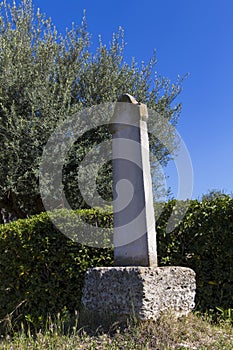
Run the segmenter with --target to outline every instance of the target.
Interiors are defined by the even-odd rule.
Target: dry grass
[[[71,330],[69,335],[65,335],[60,324],[50,324],[47,331],[43,333],[39,332],[34,335],[23,332],[12,337],[5,337],[0,343],[0,349],[12,350],[39,349],[37,350],[52,349],[67,349],[71,350],[82,349],[98,350],[107,349],[111,350],[120,349],[124,350],[151,349],[161,350],[174,349],[196,349],[229,350],[233,349],[233,329],[231,325],[225,322],[217,325],[212,325],[202,317],[193,314],[177,319],[172,313],[162,315],[157,322],[136,322],[132,320],[126,324],[113,323],[107,330],[100,327],[94,331],[89,327],[79,328],[78,324]]]

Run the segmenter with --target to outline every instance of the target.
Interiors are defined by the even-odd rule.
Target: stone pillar
[[[113,135],[113,141],[112,145],[113,155],[113,186],[114,190],[113,194],[114,204],[114,261],[115,266],[157,266],[157,259],[156,238],[154,214],[152,186],[149,158],[149,144],[147,126],[147,122],[148,114],[146,105],[138,103],[132,96],[126,94],[121,96],[117,103],[112,120],[111,131]]]
[[[92,268],[87,271],[83,290],[82,303],[85,309],[89,312],[99,316],[100,323],[106,313],[114,315],[119,319],[132,315],[141,320],[157,319],[163,311],[172,309],[177,316],[185,315],[193,309],[194,305],[196,284],[195,279],[195,272],[185,267],[157,267],[156,239],[149,157],[149,147],[147,131],[147,120],[148,116],[146,106],[137,102],[132,96],[126,94],[119,99],[112,118],[111,129],[113,136],[113,172],[114,194],[114,249],[115,267]]]

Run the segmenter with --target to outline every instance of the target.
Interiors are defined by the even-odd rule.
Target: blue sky
[[[178,74],[182,76],[189,72],[189,76],[183,84],[183,91],[179,98],[183,105],[182,113],[177,128],[189,151],[192,161],[194,173],[194,183],[193,198],[197,198],[211,189],[223,190],[228,193],[233,192],[233,137],[232,132],[233,124],[233,0],[195,0],[147,0],[143,2],[138,0],[97,0],[69,0],[65,1],[51,0],[34,0],[34,5],[51,17],[58,30],[62,32],[74,22],[80,25],[85,8],[89,32],[92,33],[92,41],[96,42],[99,33],[107,44],[110,40],[113,32],[116,32],[119,26],[124,27],[126,43],[125,60],[129,62],[133,55],[138,62],[149,60],[155,47],[157,54],[157,69],[158,73],[175,81]],[[175,195],[177,178],[173,165],[168,170],[170,177],[169,183]]]

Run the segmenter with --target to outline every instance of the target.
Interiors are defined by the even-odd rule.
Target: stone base
[[[85,309],[99,313],[109,312],[114,315],[125,316],[133,315],[137,318],[142,320],[157,319],[162,311],[173,310],[177,316],[187,315],[195,306],[194,302],[196,285],[195,280],[195,272],[189,268],[181,267],[159,267],[155,268],[151,267],[103,267],[99,268],[92,268],[87,271],[83,290],[82,303]]]

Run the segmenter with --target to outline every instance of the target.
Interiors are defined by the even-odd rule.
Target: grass
[[[30,333],[30,328],[26,331],[22,328],[21,332],[17,333],[13,336],[2,336],[0,343],[0,349],[13,350],[35,349],[42,350],[47,349],[52,350],[59,349],[74,350],[78,349],[101,350],[106,349],[113,350],[117,349],[128,350],[141,350],[145,349],[166,350],[174,349],[178,350],[185,349],[198,349],[229,350],[233,349],[233,329],[231,324],[226,321],[214,324],[206,316],[198,315],[192,313],[185,317],[177,319],[172,313],[163,314],[156,322],[141,322],[131,319],[124,323],[115,322],[104,326],[99,326],[95,329],[88,324],[87,319],[81,323],[77,320],[76,324],[68,331],[64,331],[64,322],[58,317],[55,323],[49,320],[45,332],[38,331],[34,334]]]

